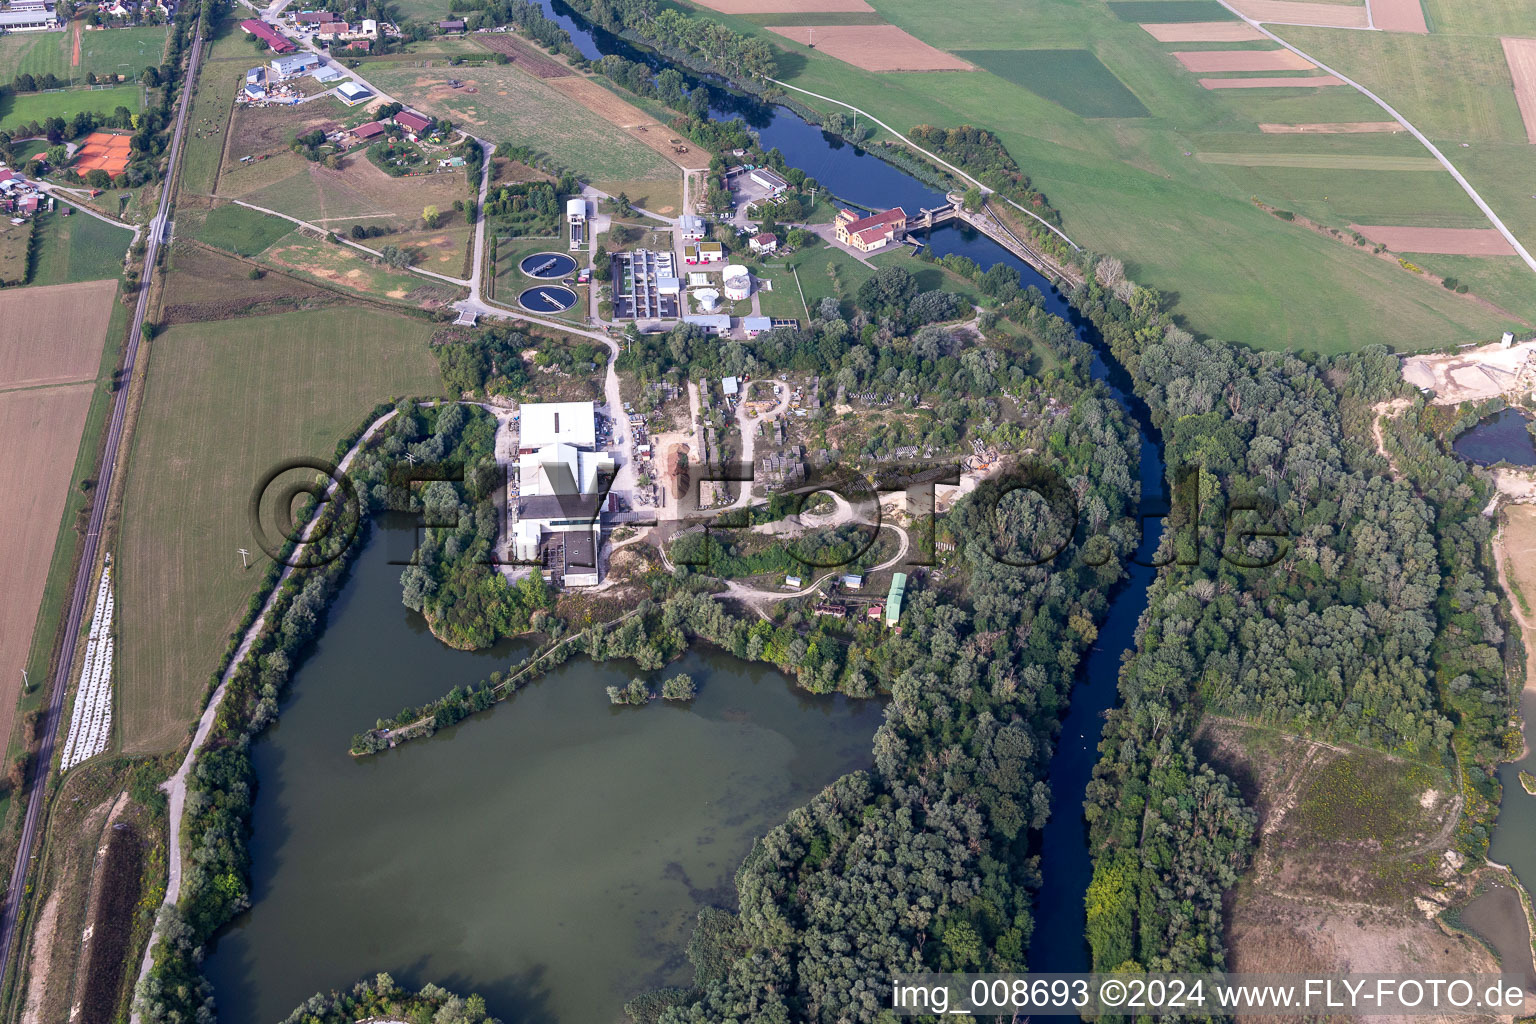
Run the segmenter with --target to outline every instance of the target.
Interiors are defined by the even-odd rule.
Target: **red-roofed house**
[[[386,130],[383,125],[376,121],[363,124],[352,130],[352,134],[357,138],[361,140],[367,140],[372,139],[384,134]]]
[[[348,23],[340,21],[321,23],[316,29],[316,35],[325,38],[332,38],[342,36],[348,33],[349,29]]]
[[[393,118],[396,124],[414,133],[420,133],[429,129],[433,123],[432,119],[412,111],[404,110],[395,114]]]
[[[266,42],[274,52],[281,54],[295,50],[296,46],[264,22],[254,19],[248,19],[240,23],[240,27],[246,32]]]
[[[301,24],[313,24],[318,25],[340,20],[338,16],[328,10],[318,12],[302,12],[297,15],[297,21]]]
[[[777,237],[772,233],[764,232],[753,236],[749,241],[749,248],[755,252],[775,252],[777,247]]]
[[[836,238],[839,242],[864,252],[874,251],[903,238],[907,222],[907,216],[902,208],[898,207],[878,214],[862,217],[853,211],[844,209],[839,212],[835,221]]]

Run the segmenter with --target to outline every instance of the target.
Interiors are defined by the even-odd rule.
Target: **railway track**
[[[86,604],[93,591],[92,579],[98,558],[102,531],[109,507],[115,465],[122,438],[131,388],[124,386],[116,392],[102,455],[88,526],[77,567],[65,621],[65,642],[55,669],[41,727],[41,740],[36,769],[26,791],[27,805],[17,853],[0,912],[0,972],[10,966],[20,914],[20,904],[41,824],[55,745]],[[201,31],[194,35],[170,149],[165,184],[155,218],[150,222],[140,289],[123,361],[124,379],[131,380],[140,343],[156,262],[166,238],[174,190],[203,42]]]

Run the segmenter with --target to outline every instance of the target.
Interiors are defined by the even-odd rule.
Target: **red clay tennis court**
[[[94,132],[87,137],[77,155],[75,170],[83,174],[96,169],[104,170],[114,178],[125,170],[130,158],[130,136],[99,132]]]

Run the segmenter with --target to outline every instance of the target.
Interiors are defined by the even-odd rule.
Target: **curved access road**
[[[1465,177],[1435,144],[1405,117],[1382,98],[1360,83],[1283,39],[1259,22],[1245,15],[1227,0],[1219,0],[1221,5],[1250,26],[1284,48],[1308,61],[1347,84],[1372,101],[1399,123],[1423,145],[1449,173],[1500,234],[1512,245],[1516,252],[1532,271],[1536,273],[1536,259],[1510,230]]]
[[[36,766],[26,792],[27,803],[15,861],[0,912],[0,971],[8,964],[14,945],[19,914],[18,898],[24,889],[41,821],[54,750],[88,596],[94,592],[93,584],[103,524],[107,514],[131,388],[123,387],[116,392],[103,450],[89,521],[82,544],[64,626],[65,644],[59,655],[41,725],[41,742]],[[150,221],[143,273],[123,361],[125,378],[131,381],[148,306],[151,284],[169,215],[203,42],[198,32],[190,50],[177,119],[171,140],[165,183],[155,217]]]

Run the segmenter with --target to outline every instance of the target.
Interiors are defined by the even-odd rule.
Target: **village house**
[[[863,252],[876,251],[904,237],[908,218],[901,206],[880,213],[862,217],[852,210],[840,210],[834,222],[834,228],[838,242]]]
[[[753,236],[749,241],[749,247],[753,252],[771,253],[776,251],[778,242],[775,234],[763,232]]]
[[[466,21],[459,19],[451,19],[438,22],[438,28],[444,33],[462,33],[466,31]]]
[[[402,110],[394,115],[393,120],[395,124],[404,129],[413,142],[418,136],[427,132],[434,123],[432,118],[409,110]]]

